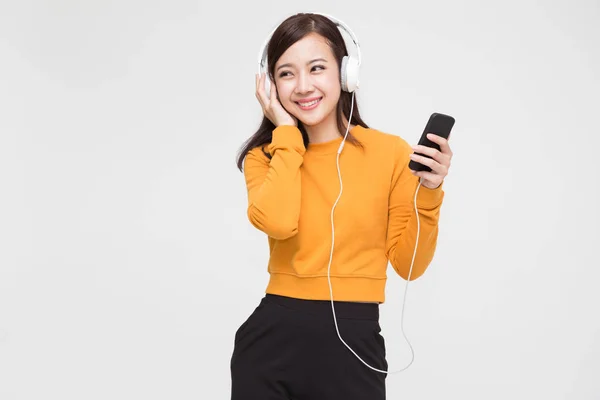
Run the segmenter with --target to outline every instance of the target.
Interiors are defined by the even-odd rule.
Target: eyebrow
[[[311,60],[305,65],[308,65],[315,62],[320,61],[327,62],[327,60],[323,58],[317,58],[312,60]],[[277,71],[282,68],[286,67],[290,67],[293,65],[290,63],[280,65],[277,69]]]

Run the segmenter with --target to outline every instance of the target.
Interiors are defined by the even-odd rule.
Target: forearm
[[[429,210],[419,210],[419,218],[417,219],[416,211],[412,213],[404,231],[400,235],[392,246],[389,252],[389,260],[396,272],[403,278],[408,280],[410,275],[410,280],[414,280],[422,276],[432,261],[436,248],[439,228],[438,224],[439,214],[439,207]],[[411,265],[414,256],[414,263],[411,270]]]
[[[435,189],[431,189],[421,186],[417,195],[418,219],[415,207],[413,190],[410,197],[405,195],[405,201],[401,202],[391,208],[390,213],[388,240],[388,258],[393,267],[399,275],[405,279],[413,280],[423,275],[433,258],[436,249],[439,229],[439,217],[444,193],[441,187]],[[411,272],[411,264],[414,260]]]
[[[249,198],[247,214],[252,225],[275,239],[285,239],[297,234],[300,208],[301,184],[301,173],[300,168],[303,161],[304,148],[301,135],[297,128],[285,126],[274,130],[272,143],[267,147],[272,157],[267,165],[258,165],[252,164],[248,166],[247,177],[249,193]]]

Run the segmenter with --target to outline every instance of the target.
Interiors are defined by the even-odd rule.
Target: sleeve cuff
[[[417,196],[417,203],[419,207],[432,208],[439,206],[442,202],[444,195],[443,187],[444,181],[438,187],[434,189],[430,189],[426,187],[421,185],[419,188],[419,192]]]
[[[282,125],[274,129],[272,133],[272,139],[267,148],[272,157],[277,149],[291,149],[303,156],[306,151],[302,135],[298,127],[291,125]]]

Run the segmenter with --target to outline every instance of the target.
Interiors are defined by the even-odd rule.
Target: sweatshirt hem
[[[269,281],[266,289],[266,293],[301,299],[312,300],[330,300],[329,281],[327,276],[311,277],[300,277],[295,275],[276,273],[271,272]],[[387,277],[362,277],[348,276],[342,277],[330,276],[334,302],[335,301],[378,302],[382,304],[385,300],[385,286],[387,281]]]

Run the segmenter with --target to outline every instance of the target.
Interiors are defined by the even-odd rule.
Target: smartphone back
[[[455,122],[455,119],[451,116],[439,113],[433,113],[430,117],[422,134],[418,144],[421,145],[437,149],[439,151],[441,150],[439,145],[427,138],[427,134],[431,133],[442,137],[448,139]],[[409,168],[416,171],[431,171],[431,168],[415,161],[411,160],[409,164]],[[432,158],[426,155],[418,153],[418,154],[428,158]]]

